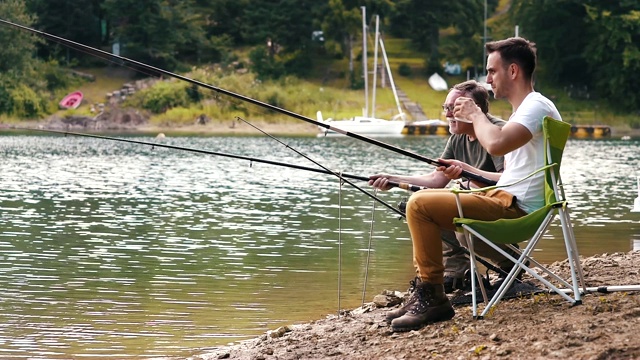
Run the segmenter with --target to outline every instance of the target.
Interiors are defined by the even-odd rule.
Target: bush
[[[356,75],[356,73],[352,71],[350,74],[350,88],[353,90],[359,90],[364,89],[364,79],[360,76]]]
[[[195,119],[202,113],[202,110],[195,108],[190,108],[176,107],[169,110],[162,114],[153,117],[151,122],[162,125],[172,124],[183,125],[190,125],[195,123]]]
[[[408,77],[412,75],[412,71],[411,67],[407,64],[405,63],[401,63],[399,66],[398,71],[401,76],[403,76]]]
[[[297,51],[289,56],[284,62],[284,66],[288,75],[293,75],[301,77],[304,77],[308,75],[313,66],[313,62],[311,57],[309,53],[304,51]]]
[[[187,95],[191,102],[192,102],[196,103],[201,101],[202,99],[202,95],[200,92],[200,88],[197,84],[192,84],[186,88]]]
[[[264,48],[265,47],[258,47],[251,51],[249,57],[252,64],[250,69],[261,79],[277,79],[285,74],[285,69],[283,63],[277,61],[274,56],[269,56]]]
[[[49,91],[54,91],[58,89],[64,89],[69,88],[74,85],[81,82],[75,79],[66,72],[54,61],[42,65],[40,70],[45,80]]]
[[[183,82],[167,81],[162,81],[157,83],[152,87],[144,90],[136,94],[136,98],[140,101],[143,108],[157,114],[162,113],[174,107],[188,107],[190,100],[187,92],[188,84]]]
[[[8,90],[8,98],[9,109],[8,114],[21,118],[41,118],[46,112],[46,99],[39,96],[36,92],[25,85],[21,84],[16,87]]]
[[[425,75],[428,76],[432,75],[434,73],[442,73],[442,67],[438,61],[439,60],[432,58],[428,58],[430,59],[425,60]]]

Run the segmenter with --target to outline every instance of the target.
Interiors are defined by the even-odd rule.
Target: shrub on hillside
[[[47,106],[46,105],[47,101],[36,93],[34,90],[23,84],[19,84],[15,87],[10,89],[6,92],[9,98],[5,100],[8,105],[8,114],[20,118],[39,118],[45,115]]]
[[[137,103],[145,109],[157,114],[162,113],[174,107],[188,107],[190,100],[187,90],[189,86],[186,82],[166,81],[162,81],[157,83],[152,87],[139,91],[132,102]]]
[[[412,70],[410,66],[406,63],[401,63],[399,66],[398,71],[401,76],[403,76],[408,77],[412,75]]]
[[[167,110],[166,112],[153,117],[151,121],[152,123],[165,126],[173,124],[182,125],[190,125],[195,123],[195,119],[203,112],[198,108],[189,108],[178,107]]]
[[[249,56],[251,63],[251,70],[261,79],[277,79],[285,74],[285,68],[283,63],[276,60],[275,56],[270,56],[263,47],[257,47],[250,52]]]
[[[60,66],[59,62],[52,60],[45,63],[41,63],[37,68],[37,72],[46,83],[46,90],[53,92],[60,90],[68,91],[68,89],[78,86],[88,80],[80,77]]]

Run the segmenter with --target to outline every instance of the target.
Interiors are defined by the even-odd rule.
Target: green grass
[[[424,66],[426,54],[411,51],[411,45],[409,39],[390,39],[384,41],[395,81],[398,87],[403,90],[412,101],[420,104],[426,116],[431,119],[444,119],[441,108],[442,104],[446,98],[447,92],[443,91],[438,92],[432,89],[428,84],[428,74],[424,74]],[[508,118],[511,112],[511,107],[507,102],[491,100],[491,112],[497,116]],[[443,76],[449,86],[450,87],[457,83],[467,81],[466,76],[450,76],[445,74]],[[410,77],[399,76],[398,68],[403,63],[409,65],[413,71]]]
[[[91,82],[87,82],[81,86],[84,97],[83,104],[89,104],[104,103],[106,100],[106,93],[121,89],[124,84],[134,79],[135,73],[124,68],[110,67],[83,69],[77,69],[79,71],[90,74],[95,76],[96,80]]]

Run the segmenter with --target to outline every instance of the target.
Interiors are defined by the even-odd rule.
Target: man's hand
[[[438,162],[448,165],[449,166],[438,166],[435,170],[440,171],[449,179],[452,180],[461,178],[463,170],[464,163],[460,161],[451,159],[438,159]]]
[[[471,98],[464,97],[460,97],[456,99],[453,112],[455,120],[465,122],[472,123],[474,117],[479,115],[484,116],[481,110],[475,103]]]
[[[389,185],[389,179],[391,175],[383,173],[373,175],[368,178],[370,179],[368,182],[369,185],[380,190],[385,191],[389,190],[394,187]]]

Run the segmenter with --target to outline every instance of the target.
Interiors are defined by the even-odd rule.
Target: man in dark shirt
[[[473,124],[456,120],[453,116],[453,109],[455,101],[460,97],[472,98],[491,122],[497,126],[503,126],[506,122],[493,116],[488,113],[489,95],[486,89],[476,81],[471,80],[456,85],[451,89],[446,98],[443,108],[450,125],[449,128],[451,135],[440,158],[445,159],[455,159],[469,164],[479,169],[492,172],[503,172],[504,158],[500,156],[492,156],[483,148],[475,136]],[[457,289],[467,289],[471,286],[465,282],[465,273],[470,267],[466,253],[460,244],[454,231],[442,231],[444,264],[445,268],[444,279],[445,292],[450,293]],[[451,181],[441,172],[433,170],[430,174],[410,176],[379,174],[371,176],[369,184],[381,190],[389,190],[388,181],[399,182],[430,188],[445,188]],[[478,242],[476,252],[481,256],[486,257],[498,265],[510,268],[512,264],[509,260],[488,246],[484,246]],[[487,185],[465,181],[464,185],[481,186]]]

